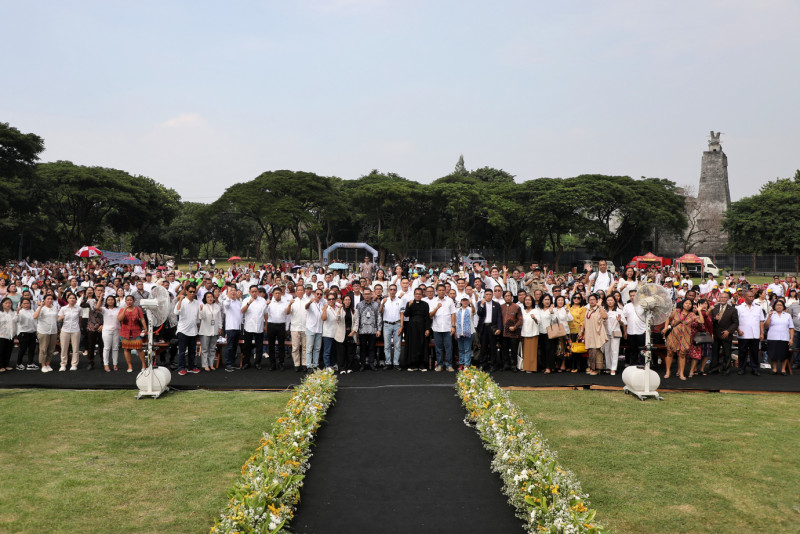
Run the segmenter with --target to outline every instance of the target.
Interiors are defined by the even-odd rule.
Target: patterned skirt
[[[142,349],[143,345],[142,336],[136,336],[138,337],[121,338],[121,345],[123,349],[133,350],[137,350]]]

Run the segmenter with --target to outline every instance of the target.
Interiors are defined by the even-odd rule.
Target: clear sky
[[[267,170],[291,169],[355,179],[375,168],[426,183],[449,173],[463,152],[468,169],[489,166],[505,169],[521,180],[594,173],[667,178],[696,187],[709,130],[722,131],[722,146],[728,157],[732,200],[755,193],[769,179],[792,176],[800,163],[800,2],[793,0],[418,1],[414,0],[150,1],[0,1],[0,121],[46,138],[43,161],[70,160],[78,164],[107,166],[151,177],[175,189],[187,200],[212,202],[231,184],[248,180]]]

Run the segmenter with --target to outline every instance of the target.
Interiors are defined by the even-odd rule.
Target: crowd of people
[[[307,371],[331,366],[340,374],[377,369],[446,372],[477,365],[491,372],[618,374],[626,365],[641,365],[647,325],[635,295],[643,283],[662,285],[674,306],[666,322],[653,328],[658,360],[654,365],[668,378],[675,376],[682,380],[713,373],[761,373],[762,363],[769,362],[771,374],[787,375],[797,368],[800,337],[800,304],[796,279],[775,277],[769,287],[750,286],[745,278],[729,275],[718,282],[712,275],[699,284],[667,267],[643,269],[628,267],[618,275],[609,271],[604,261],[579,273],[554,274],[533,263],[528,270],[476,263],[455,271],[449,268],[381,267],[368,258],[354,268],[335,272],[312,266],[232,265],[227,269],[198,265],[188,272],[152,265],[118,268],[101,261],[58,263],[8,263],[0,272],[0,373],[16,370],[78,371],[83,354],[89,371],[101,365],[106,372],[118,371],[120,350],[130,373],[137,358],[143,368],[148,316],[139,304],[162,286],[169,299],[169,314],[163,324],[153,325],[159,354],[155,365],[169,365],[180,374],[255,369]]]

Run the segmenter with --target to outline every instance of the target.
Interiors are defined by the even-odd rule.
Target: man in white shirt
[[[777,275],[773,277],[773,282],[768,286],[768,290],[771,290],[773,294],[779,297],[784,297],[786,290],[786,285],[779,280],[781,279]]]
[[[759,367],[758,354],[760,341],[764,340],[764,323],[765,319],[763,309],[758,305],[754,303],[754,295],[751,289],[744,293],[745,302],[736,307],[739,322],[738,333],[739,338],[738,343],[739,354],[738,365],[738,374],[743,375],[749,365],[754,376],[759,376]]]
[[[639,306],[634,306],[633,302],[637,293],[637,289],[631,289],[629,293],[630,300],[624,306],[622,312],[626,326],[624,336],[627,342],[626,357],[626,366],[631,366],[640,364],[639,357],[641,347],[644,347],[646,342],[646,324],[644,318],[644,310]]]
[[[354,280],[352,283],[352,291],[351,296],[354,310],[361,301],[363,297],[361,290],[361,284],[359,280]]]
[[[286,313],[290,320],[290,331],[292,352],[292,356],[295,372],[300,372],[304,369],[303,358],[306,352],[306,341],[305,331],[306,311],[305,304],[312,299],[312,287],[310,283],[304,286],[300,285],[296,286],[296,291],[286,308]]]
[[[606,260],[600,260],[598,264],[600,271],[589,274],[589,280],[590,292],[594,293],[601,290],[607,295],[614,282],[614,277],[612,273],[607,270],[607,264]]]
[[[207,292],[212,292],[214,287],[212,281],[210,277],[206,276],[203,281],[203,286],[198,289],[197,298],[201,303],[204,302],[204,297]]]
[[[490,276],[486,276],[482,279],[485,286],[490,289],[494,291],[495,287],[500,287],[501,295],[503,290],[505,290],[505,284],[503,279],[500,275],[499,269],[496,267],[492,267],[490,271]]]
[[[286,330],[286,323],[287,319],[286,310],[287,304],[282,299],[283,293],[281,288],[275,287],[272,293],[272,298],[269,303],[266,310],[267,326],[267,337],[270,361],[270,369],[273,370],[279,369],[284,370]]]
[[[443,282],[436,287],[437,295],[430,304],[430,315],[432,319],[431,329],[433,333],[436,352],[436,364],[435,371],[442,371],[445,366],[448,371],[453,372],[452,359],[452,337],[455,333],[455,315],[456,311],[454,303],[450,298],[446,296],[447,287]]]
[[[156,284],[156,283],[153,282],[152,278],[152,274],[148,272],[148,273],[145,274],[145,280],[143,284],[143,289],[149,293]]]
[[[182,284],[180,282],[176,281],[176,277],[174,272],[170,272],[167,277],[167,279],[169,282],[169,290],[173,295],[177,295],[178,290]],[[107,289],[108,292],[108,286]]]
[[[265,299],[259,295],[257,286],[253,285],[249,288],[249,297],[245,300],[241,309],[243,315],[244,339],[242,350],[243,355],[242,360],[242,369],[250,368],[250,359],[255,345],[255,368],[261,370],[261,361],[263,354],[263,346],[266,317],[266,312],[267,304]]]
[[[388,288],[389,296],[382,300],[379,310],[383,318],[383,335],[385,360],[388,370],[394,369],[401,370],[399,366],[403,325],[403,313],[405,306],[403,300],[397,297],[397,286],[391,283]]]
[[[195,365],[196,343],[197,339],[200,303],[196,298],[196,288],[193,284],[178,295],[174,311],[178,319],[177,331],[178,345],[178,374],[183,377],[188,373],[196,374],[200,372]],[[185,356],[188,350],[188,363]]]
[[[323,289],[315,289],[314,296],[307,301],[305,305],[306,315],[305,329],[306,337],[306,366],[309,371],[312,371],[318,367],[320,351],[322,341],[323,323],[321,316],[322,312]]]
[[[234,286],[229,286],[221,301],[224,312],[226,341],[226,371],[231,372],[235,369],[235,362],[238,343],[241,336],[242,316],[241,292]]]

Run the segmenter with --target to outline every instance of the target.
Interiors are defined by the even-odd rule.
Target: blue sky
[[[426,183],[450,172],[462,152],[468,168],[501,167],[521,180],[593,173],[662,177],[696,187],[709,130],[722,131],[722,145],[728,156],[732,200],[755,193],[769,179],[792,176],[800,164],[800,88],[800,3],[793,0],[484,2],[466,1],[303,0],[274,2],[138,1],[0,1],[0,45],[3,49],[0,120],[46,138],[44,161],[67,159],[79,164],[113,167],[153,178],[177,190],[186,200],[213,201],[231,184],[249,180],[266,170],[291,169],[355,179],[375,168]]]

